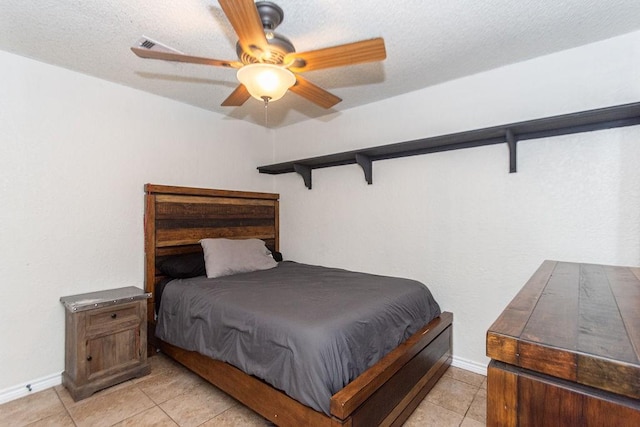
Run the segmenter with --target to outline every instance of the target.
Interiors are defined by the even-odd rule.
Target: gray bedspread
[[[211,279],[204,277],[174,280],[164,288],[155,335],[168,343],[227,362],[283,391],[298,401],[328,415],[330,397],[431,320],[440,314],[440,308],[425,285],[412,280],[380,276],[290,262],[282,262],[274,269]]]

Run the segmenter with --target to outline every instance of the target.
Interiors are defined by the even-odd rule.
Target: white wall
[[[272,163],[274,146],[279,161],[390,143],[640,100],[640,32],[627,36],[488,72],[340,113],[330,120],[312,121],[277,130],[273,133],[264,128],[3,52],[0,56],[0,281],[3,303],[0,315],[0,398],[19,394],[26,383],[57,381],[64,366],[64,313],[59,296],[129,285],[143,286],[143,183],[151,183],[265,191],[273,191],[274,179],[255,173],[256,165]],[[313,190],[307,190],[296,174],[276,176],[275,189],[281,193],[281,246],[288,259],[415,278],[428,284],[444,309],[455,312],[454,352],[458,360],[483,365],[485,330],[543,259],[554,259],[640,265],[640,127],[635,127],[519,143],[519,173],[508,174],[508,153],[505,146],[485,147],[374,163],[374,184],[368,187],[357,165],[313,171]]]
[[[518,174],[508,174],[508,151],[505,144],[373,163],[373,185],[368,186],[358,165],[313,170],[313,190],[307,190],[296,173],[276,177],[276,190],[281,193],[281,248],[287,259],[418,279],[428,285],[444,310],[454,312],[454,356],[459,363],[480,369],[489,361],[485,356],[485,331],[544,259],[640,266],[640,126],[522,142],[518,146]],[[337,114],[330,120],[310,121],[280,129],[276,136],[276,161],[283,161],[450,133],[631,102],[640,101],[640,31],[625,36],[490,71]]]
[[[272,191],[273,179],[257,173],[256,165],[272,162],[272,133],[263,128],[111,83],[0,51],[0,213],[0,286],[2,303],[0,321],[0,396],[9,397],[21,391],[24,384],[45,379],[59,382],[64,365],[64,310],[59,301],[60,296],[130,285],[143,287],[143,184],[149,183],[261,191]]]

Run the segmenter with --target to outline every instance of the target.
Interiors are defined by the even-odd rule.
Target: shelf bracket
[[[372,184],[372,162],[371,158],[365,155],[360,153],[355,153],[356,162],[362,167],[367,183],[370,185]]]
[[[293,166],[295,172],[302,176],[305,186],[310,190],[312,187],[312,171],[311,167],[303,165],[298,163],[294,163]]]
[[[506,138],[509,150],[509,163],[510,161],[509,173],[517,173],[517,145],[518,139],[514,134],[511,129],[506,129]]]

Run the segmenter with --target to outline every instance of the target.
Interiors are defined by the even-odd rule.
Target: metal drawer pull
[[[113,313],[112,315],[111,313],[111,318],[114,319],[117,317],[117,313]]]
[[[86,357],[87,361],[91,361],[92,360],[92,356],[90,355]]]

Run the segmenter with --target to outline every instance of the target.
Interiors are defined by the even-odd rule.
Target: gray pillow
[[[199,242],[203,248],[206,272],[208,278],[212,278],[226,276],[238,273],[242,273],[269,269],[278,265],[261,239],[247,239],[237,240],[221,238],[216,239],[203,239]]]

